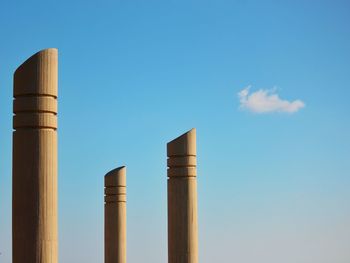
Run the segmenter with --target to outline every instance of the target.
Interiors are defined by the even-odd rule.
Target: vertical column
[[[14,113],[13,124],[13,209],[12,213],[13,249],[13,263],[58,263],[57,218],[57,88],[57,69],[58,57],[56,49],[45,49],[32,56],[17,69],[14,75],[14,100],[13,109]]]
[[[105,263],[126,263],[126,167],[122,166],[111,171],[105,175]]]
[[[193,129],[188,132],[175,139],[167,144],[168,188],[168,263],[198,263],[198,237],[197,214],[197,193],[196,170],[196,130]]]

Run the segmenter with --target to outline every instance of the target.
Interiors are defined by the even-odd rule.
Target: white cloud
[[[250,94],[250,90],[251,86],[248,86],[239,92],[238,95],[240,103],[240,108],[245,109],[251,111],[255,113],[264,113],[279,112],[294,113],[301,109],[301,108],[305,107],[305,103],[303,101],[299,100],[290,101],[281,99],[277,93],[276,94],[276,89],[271,89],[267,90],[261,89]]]

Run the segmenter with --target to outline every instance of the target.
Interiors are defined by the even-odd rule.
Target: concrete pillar
[[[196,130],[193,129],[188,132],[175,139],[167,144],[168,188],[168,263],[198,263],[198,236],[197,213],[197,193],[196,170]]]
[[[57,73],[58,54],[56,49],[45,49],[35,54],[26,61],[15,71],[14,78],[13,126],[14,130],[13,135],[13,212],[12,217],[13,239],[13,263],[58,263],[57,206]]]
[[[105,175],[105,263],[126,263],[126,167],[122,166],[111,171]]]

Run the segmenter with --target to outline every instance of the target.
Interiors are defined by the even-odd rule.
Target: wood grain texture
[[[13,125],[14,129],[13,136],[13,198],[12,221],[13,243],[13,263],[58,263],[57,198],[57,78],[57,63],[58,57],[56,49],[45,49],[32,56],[17,69],[14,76],[14,115]]]
[[[106,174],[105,179],[105,263],[126,263],[126,167],[124,166],[115,169]]]
[[[167,144],[168,166],[168,181],[167,185],[168,189],[168,263],[198,263],[198,243],[197,192],[196,169],[196,130],[193,129],[188,132],[175,139]]]

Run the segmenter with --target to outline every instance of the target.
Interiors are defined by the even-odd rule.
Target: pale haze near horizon
[[[0,263],[11,263],[11,154],[12,132],[12,80],[14,71],[27,57],[44,48],[57,47],[59,53],[59,262],[103,263],[103,175],[119,165],[127,165],[128,262],[162,263],[167,261],[166,204],[166,143],[195,126],[198,140],[199,262],[280,263],[350,263],[350,136],[349,106],[350,88],[350,5],[345,1],[182,1],[58,1],[12,1],[0,4]],[[250,94],[259,94],[243,105],[237,94],[250,85]],[[298,99],[305,105],[293,104]],[[254,93],[260,90],[271,93]]]

